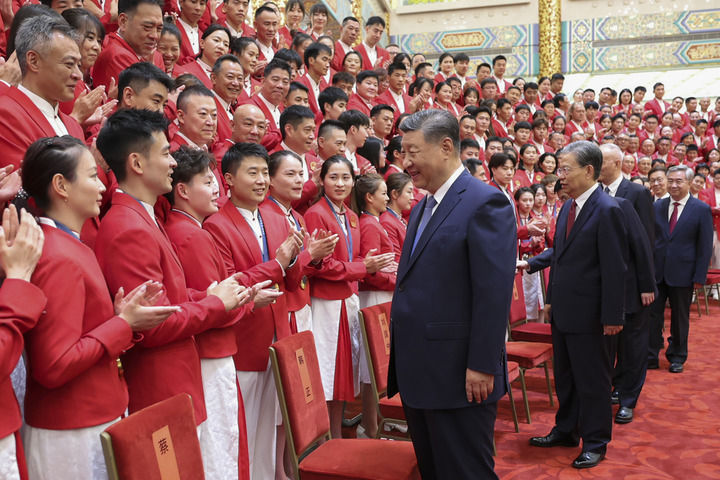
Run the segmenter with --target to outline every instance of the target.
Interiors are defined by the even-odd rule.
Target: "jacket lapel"
[[[257,242],[248,243],[248,238],[255,238],[255,235],[251,228],[232,202],[228,201],[223,207],[223,212],[230,220],[232,224],[245,244],[246,248],[252,253],[254,264],[259,264],[263,263],[262,256],[262,252]]]
[[[6,95],[12,98],[20,107],[26,111],[28,115],[42,131],[45,136],[53,137],[56,136],[55,131],[47,120],[45,116],[29,97],[22,92],[16,87],[12,87],[8,90]]]
[[[584,225],[591,216],[595,208],[600,195],[601,195],[601,187],[598,187],[590,196],[582,207],[574,223],[569,235],[563,245],[563,250],[559,253],[562,254],[576,237]],[[565,220],[565,225],[567,225],[567,214]],[[568,209],[568,216],[569,214],[569,207]]]

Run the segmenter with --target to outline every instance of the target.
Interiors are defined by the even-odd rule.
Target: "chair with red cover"
[[[516,341],[535,342],[552,344],[551,328],[549,323],[527,322],[517,325],[520,320],[526,320],[524,315],[521,317],[517,315],[520,311],[520,308],[514,305],[511,309],[511,316],[509,336],[512,340]],[[514,304],[517,297],[523,296],[521,274],[516,274],[515,281],[513,299]],[[543,293],[545,292],[544,283],[544,276],[541,276],[541,283],[543,287]],[[524,298],[521,303],[524,305]]]
[[[205,478],[192,401],[188,394],[179,394],[140,410],[107,428],[100,436],[109,477],[110,480],[161,480],[170,478],[177,479],[200,480]]]
[[[720,269],[709,269],[707,275],[706,281],[704,285],[696,284],[694,285],[695,291],[695,302],[698,308],[698,315],[701,316],[700,302],[699,301],[701,291],[704,297],[706,314],[709,314],[709,305],[708,298],[709,294],[714,288],[719,298],[720,298]]]
[[[360,309],[359,317],[363,339],[363,346],[366,355],[373,393],[376,400],[378,414],[380,421],[378,428],[377,437],[390,438],[400,440],[408,440],[408,436],[401,436],[385,433],[385,426],[390,424],[407,426],[400,396],[395,394],[392,398],[387,398],[387,379],[390,351],[390,318],[391,302]]]
[[[270,356],[287,438],[288,449],[295,469],[295,478],[299,480],[364,479],[388,480],[421,479],[412,443],[374,439],[331,439],[329,419],[313,335],[310,331],[304,331],[279,340],[270,347]]]
[[[508,374],[508,395],[511,407],[512,415],[516,433],[519,433],[519,426],[517,412],[513,396],[511,384],[514,381],[519,378],[519,364],[516,362],[507,362]],[[529,409],[527,409],[527,398],[525,393],[524,398],[526,405],[526,415],[528,419],[530,418],[529,413]],[[525,390],[524,385],[523,386],[523,390]]]

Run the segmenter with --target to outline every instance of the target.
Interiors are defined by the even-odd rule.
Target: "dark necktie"
[[[437,203],[432,195],[428,195],[424,209],[422,215],[414,240],[411,252],[412,255],[418,242],[432,215],[432,211]]]
[[[677,222],[678,212],[678,208],[680,204],[679,202],[673,202],[673,204],[674,208],[669,221],[669,232],[672,233],[675,227]]]
[[[609,186],[605,186],[604,191],[606,194],[610,194],[610,191]]]
[[[569,211],[567,222],[566,235],[566,240],[569,236],[575,221],[576,215],[576,203],[574,199],[573,199],[570,206]]]

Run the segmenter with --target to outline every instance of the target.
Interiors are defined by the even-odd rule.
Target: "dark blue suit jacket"
[[[566,202],[559,213],[556,230],[546,302],[552,305],[552,326],[565,333],[601,333],[603,325],[624,325],[625,274],[627,269],[628,245],[624,214],[616,201],[598,187],[586,201],[579,213],[568,238],[566,239],[567,221],[571,202]]]
[[[713,225],[710,207],[705,203],[690,196],[682,212],[672,233],[669,232],[669,220],[668,215],[671,198],[665,198],[654,203],[655,219],[655,261],[656,279],[658,283],[664,281],[668,286],[677,287],[691,287],[694,283],[705,284],[707,272],[712,251],[713,237]]]
[[[495,402],[506,393],[506,360],[504,346],[514,278],[516,251],[516,225],[511,206],[501,192],[479,181],[464,171],[456,180],[438,206],[411,256],[411,250],[426,200],[421,201],[412,212],[400,262],[392,305],[392,342],[388,380],[388,396],[400,391],[404,402],[411,407],[422,409],[451,409],[471,406],[466,397],[465,382],[467,368],[495,375],[494,390],[485,402]]]
[[[643,186],[623,178],[615,194],[615,198],[620,197],[629,201],[635,210],[646,232],[650,245],[654,245],[654,233],[655,231],[652,195],[648,189]]]

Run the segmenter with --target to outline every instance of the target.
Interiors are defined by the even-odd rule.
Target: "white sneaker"
[[[387,422],[384,426],[385,431],[397,430],[398,431],[402,433],[407,433],[408,429],[407,425],[399,424],[391,422]]]
[[[363,438],[367,439],[372,438],[367,435],[367,434],[364,428],[361,424],[359,424],[356,430],[356,438]]]

